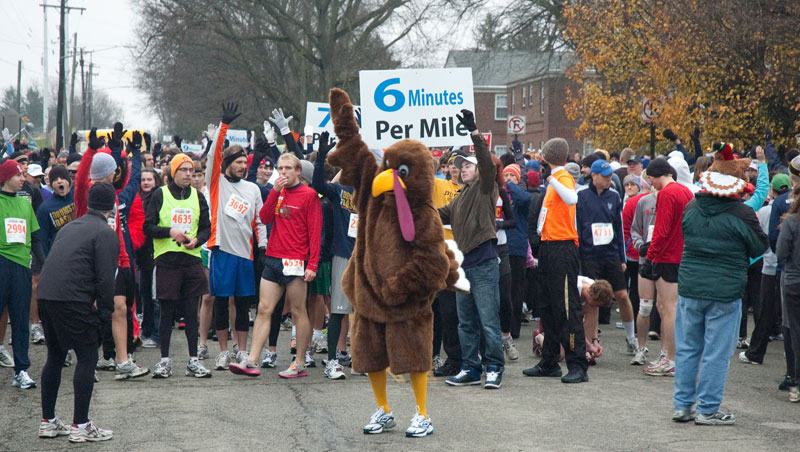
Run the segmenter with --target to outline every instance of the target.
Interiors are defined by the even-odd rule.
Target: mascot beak
[[[377,197],[386,192],[394,190],[395,179],[399,180],[403,190],[407,189],[404,182],[400,179],[393,175],[395,174],[394,169],[387,169],[374,178],[372,185],[372,196]]]
[[[376,197],[391,190],[394,192],[399,224],[403,238],[407,242],[412,242],[415,237],[415,227],[410,207],[405,192],[406,186],[393,169],[388,169],[381,173],[373,180],[372,189],[372,196]]]

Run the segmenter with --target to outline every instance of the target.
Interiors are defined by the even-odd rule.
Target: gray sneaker
[[[98,359],[96,367],[97,370],[101,370],[112,371],[116,370],[117,366],[114,358],[104,359],[101,355]]]
[[[14,362],[11,356],[5,348],[1,348],[3,349],[0,349],[0,367],[12,367],[14,366]]]
[[[503,336],[502,341],[502,347],[505,352],[507,357],[510,361],[514,361],[519,358],[519,354],[517,349],[511,336]]]
[[[36,387],[36,383],[31,379],[29,375],[26,371],[22,370],[15,374],[12,380],[12,386],[17,387],[21,389],[30,389]]]
[[[142,348],[152,349],[157,348],[159,348],[159,344],[152,339],[148,337],[143,340],[142,344]]]
[[[217,357],[215,363],[215,370],[228,370],[231,361],[231,357],[230,352],[226,350],[226,351],[220,353]]]
[[[696,419],[696,414],[694,410],[688,409],[689,410],[682,409],[678,409],[680,410],[675,410],[672,416],[672,420],[675,422],[685,423]]]
[[[199,344],[201,345],[198,345],[197,358],[200,360],[204,360],[208,358],[209,357],[208,346],[203,344]]]
[[[709,414],[697,413],[695,420],[695,424],[700,425],[733,425],[735,422],[735,418],[734,414],[730,413],[726,413],[718,410],[714,413]]]
[[[69,435],[68,440],[73,443],[88,442],[96,442],[109,440],[113,438],[113,431],[99,428],[90,420],[84,428],[80,428],[73,424],[71,433]]]
[[[396,421],[393,412],[387,412],[380,406],[377,411],[372,415],[368,424],[363,429],[364,434],[378,434],[396,427]]]
[[[639,350],[638,338],[634,337],[632,342],[631,342],[626,339],[626,353],[629,355],[635,355],[637,351],[638,350]]]
[[[190,359],[187,365],[187,369],[184,375],[199,378],[208,378],[212,377],[211,372],[198,360],[194,360]]]
[[[277,359],[277,353],[266,349],[262,357],[261,364],[261,368],[275,368]]]
[[[73,364],[73,360],[72,351],[70,350],[68,350],[65,360],[63,364],[63,367],[69,367]]]
[[[249,355],[247,351],[238,351],[236,355],[235,361],[238,363],[246,363],[248,359]]]
[[[156,365],[152,377],[155,378],[159,378],[164,379],[168,378],[172,376],[171,361],[169,358],[167,361],[159,361]]]
[[[117,365],[117,373],[115,376],[115,380],[125,380],[140,377],[146,375],[150,372],[148,368],[144,368],[140,366],[131,360],[129,360],[122,365]]]
[[[42,327],[38,324],[34,324],[31,328],[31,339],[34,344],[45,344],[45,336]]]

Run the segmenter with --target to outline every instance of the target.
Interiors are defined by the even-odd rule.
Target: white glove
[[[264,127],[263,134],[264,136],[270,146],[274,144],[276,138],[273,127],[269,124],[269,122],[265,120],[263,123],[263,129]]]
[[[281,135],[285,135],[290,134],[291,130],[289,126],[289,122],[293,119],[293,116],[285,117],[281,108],[272,110],[272,117],[268,119],[280,130]]]
[[[217,130],[215,125],[211,123],[207,125],[207,129],[205,133],[208,139],[213,141],[216,137]]]
[[[11,136],[9,131],[8,128],[4,128],[2,131],[2,136],[4,141],[6,142],[10,142],[11,140]]]

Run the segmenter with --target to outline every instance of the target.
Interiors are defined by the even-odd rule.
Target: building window
[[[507,151],[507,146],[502,145],[498,145],[494,147],[494,151],[497,156],[501,156],[505,154]]]
[[[505,120],[507,116],[507,94],[495,94],[495,105],[494,120]]]
[[[522,108],[526,108],[527,87],[522,87],[521,104]]]
[[[545,96],[544,81],[540,82],[540,114],[544,115],[544,100]]]

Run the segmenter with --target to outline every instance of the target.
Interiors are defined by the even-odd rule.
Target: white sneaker
[[[30,377],[26,371],[22,370],[15,374],[12,380],[12,386],[17,387],[21,389],[28,389],[35,388],[36,384]]]
[[[433,433],[434,431],[431,420],[429,417],[421,415],[419,412],[419,407],[417,407],[417,414],[411,419],[411,424],[406,431],[406,437],[424,437]]]
[[[638,349],[639,349],[638,338],[634,337],[632,342],[626,339],[626,350],[627,354],[631,355],[635,355]]]
[[[45,336],[42,327],[38,324],[34,324],[31,328],[31,339],[34,344],[45,344]]]
[[[97,361],[96,368],[98,370],[115,371],[117,366],[114,358],[105,359],[101,356],[99,356]]]
[[[198,378],[210,378],[212,375],[210,371],[198,360],[189,359],[187,366],[185,374],[187,376]]]
[[[69,441],[74,443],[87,442],[94,442],[110,440],[113,436],[113,431],[100,429],[90,420],[85,427],[81,428],[74,424],[72,426],[72,430],[69,436]]]
[[[197,356],[199,360],[204,360],[208,358],[209,357],[208,346],[203,344],[199,344],[198,347]]]
[[[73,354],[72,350],[68,350],[63,365],[63,367],[70,367],[73,363]]]
[[[328,353],[328,344],[327,346],[328,340],[327,333],[323,332],[317,339],[313,345],[313,349],[315,353]]]
[[[60,436],[66,436],[70,434],[72,429],[68,426],[64,424],[56,417],[53,422],[49,422],[48,420],[44,419],[40,421],[39,434],[37,435],[41,438],[54,438]]]
[[[231,360],[230,356],[230,352],[226,350],[226,351],[220,353],[217,357],[215,361],[215,370],[228,370]]]
[[[172,376],[171,361],[169,358],[167,361],[159,361],[156,365],[151,378],[159,378],[164,379],[168,378]]]
[[[142,348],[152,349],[160,347],[158,343],[157,343],[152,339],[148,337],[143,340],[142,344]]]
[[[246,363],[248,359],[249,354],[245,351],[238,351],[236,355],[235,361],[241,365],[242,363]]]
[[[432,360],[432,369],[435,370],[444,365],[445,361],[445,359],[439,355],[435,355]]]
[[[232,354],[234,357],[238,356],[239,351],[239,347],[238,344],[234,343],[232,349]]]
[[[139,365],[134,362],[133,359],[129,359],[127,362],[121,365],[117,365],[117,372],[115,376],[115,380],[126,380],[130,379],[144,376],[148,374],[150,370]]]
[[[644,365],[646,361],[646,357],[648,350],[645,346],[642,348],[637,348],[633,357],[630,363],[632,365]]]
[[[2,348],[1,350],[0,348],[0,367],[13,367],[14,363],[13,359],[6,349]]]
[[[267,349],[265,349],[261,362],[261,368],[275,368],[277,359],[277,352],[273,352]]]
[[[313,368],[316,367],[316,363],[313,357],[312,352],[311,350],[307,350],[305,356],[305,367]]]
[[[506,356],[510,361],[514,361],[519,358],[519,354],[517,349],[511,336],[502,336],[502,347],[505,352]]]
[[[345,379],[346,375],[344,374],[342,366],[339,364],[337,360],[328,360],[325,367],[324,373],[326,377],[332,380],[336,380]]]
[[[396,426],[395,418],[393,412],[386,413],[383,407],[379,407],[375,413],[371,416],[370,421],[363,429],[364,434],[379,434],[386,430],[390,430]]]

